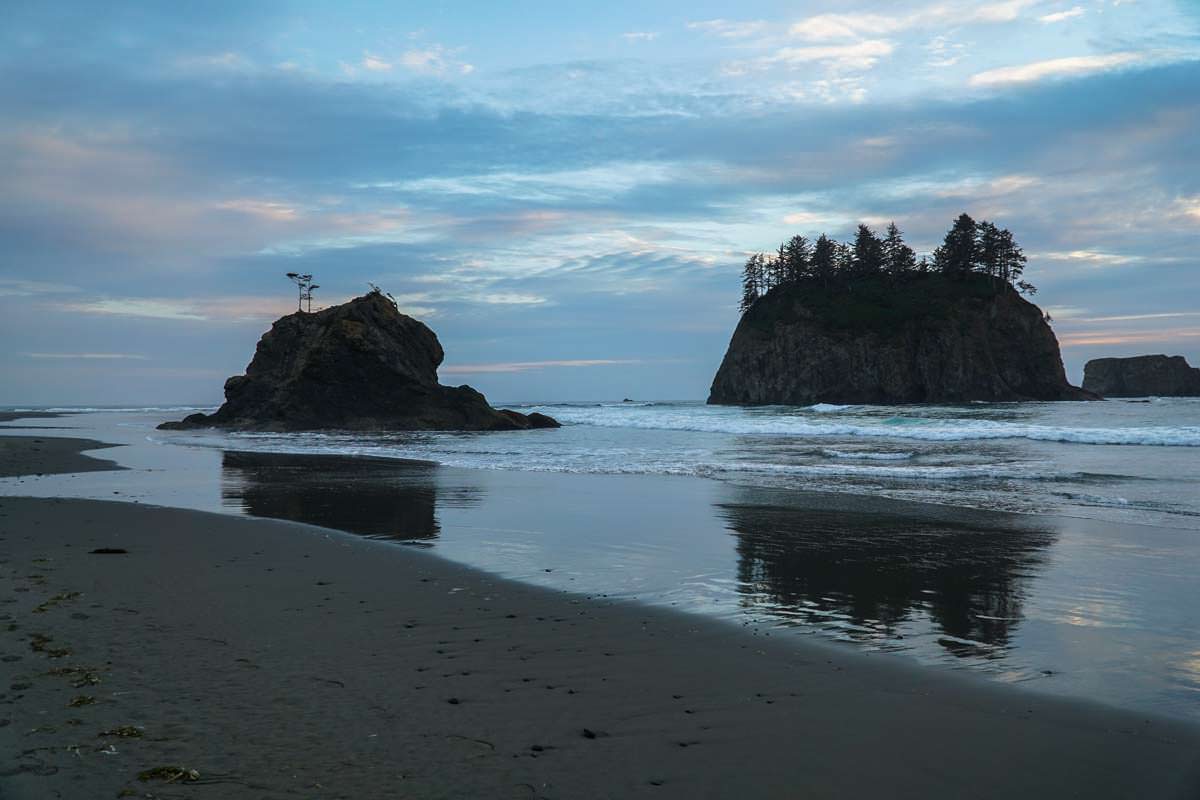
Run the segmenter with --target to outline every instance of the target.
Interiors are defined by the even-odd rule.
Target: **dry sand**
[[[296,524],[96,501],[0,499],[0,796],[7,798],[112,798],[122,791],[162,798],[500,798],[1149,797],[1196,796],[1200,732],[1189,724],[1059,700],[823,644],[763,638],[712,620],[532,588],[461,567],[420,551]],[[170,764],[199,771],[199,782],[138,782],[139,771]],[[99,735],[124,728],[138,737]],[[97,548],[122,549],[124,554],[92,554]]]

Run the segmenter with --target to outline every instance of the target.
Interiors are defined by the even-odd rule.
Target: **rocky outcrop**
[[[828,290],[813,282],[775,288],[744,312],[713,382],[708,402],[714,404],[878,404],[1042,400],[1085,400],[1097,397],[1067,383],[1057,340],[1039,308],[1026,300],[1008,285],[982,275],[949,278],[938,274],[917,275],[896,284],[883,276]]]
[[[1085,366],[1083,388],[1106,397],[1200,396],[1200,368],[1192,368],[1183,356],[1168,356],[1159,354],[1122,358],[1105,358],[1090,360]]]
[[[438,383],[437,371],[444,354],[436,335],[424,324],[399,312],[392,301],[377,291],[316,313],[294,313],[277,320],[260,341],[245,374],[229,378],[224,385],[226,401],[213,415],[194,414],[179,422],[163,423],[162,429],[209,427],[262,430],[373,429],[410,430],[510,430],[558,426],[558,422],[544,415],[493,409],[483,395],[468,386],[448,387]]]

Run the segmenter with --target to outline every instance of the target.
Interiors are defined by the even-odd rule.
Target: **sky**
[[[1052,314],[1070,379],[1079,381],[1087,358],[1163,352],[1200,360],[1200,0],[920,0],[908,2],[366,2],[59,3],[7,0],[0,13],[0,405],[217,404],[225,378],[243,372],[260,334],[296,303],[286,272],[313,273],[317,306],[342,302],[376,283],[437,332],[447,354],[441,381],[472,384],[494,400],[704,399],[737,320],[740,268],[747,256],[797,234],[848,239],[860,221],[881,228],[894,219],[918,252],[930,252],[961,210],[1011,229],[1029,258],[1026,277],[1040,288],[1034,300]]]

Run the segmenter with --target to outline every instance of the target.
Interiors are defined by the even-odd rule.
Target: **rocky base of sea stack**
[[[469,386],[448,387],[437,383],[437,369],[445,356],[435,334],[422,323],[399,312],[393,302],[376,291],[348,302],[314,313],[294,313],[279,319],[261,339],[245,375],[231,377],[224,385],[226,401],[213,415],[193,414],[178,422],[163,423],[159,429],[174,430],[210,427],[240,430],[285,431],[318,430],[437,430],[494,431],[560,427],[553,418],[539,413],[527,414],[491,407],[484,396]]]
[[[823,288],[819,283],[777,287],[756,301],[742,316],[711,387],[709,404],[743,405],[880,404],[990,402],[1041,400],[1094,400],[1100,398],[1067,382],[1057,340],[1041,310],[1004,283],[980,274],[954,278],[927,273],[898,283],[886,276],[858,281],[851,288]]]

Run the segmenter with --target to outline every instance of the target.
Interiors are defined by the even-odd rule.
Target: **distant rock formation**
[[[314,313],[297,312],[281,318],[263,335],[245,375],[232,377],[225,382],[225,403],[213,415],[193,414],[179,422],[163,423],[162,430],[204,427],[283,431],[329,429],[456,430],[511,430],[560,426],[549,416],[493,409],[481,394],[468,386],[448,387],[438,383],[437,371],[444,354],[436,335],[424,324],[399,312],[393,302],[376,290],[346,303]]]
[[[1106,397],[1190,396],[1200,396],[1200,368],[1192,368],[1183,356],[1168,356],[1159,354],[1122,358],[1104,358],[1089,360],[1085,366],[1083,388]]]
[[[1067,383],[1057,340],[1039,308],[1023,298],[1007,283],[979,274],[954,277],[931,273],[908,276],[901,282],[877,275],[844,287],[827,289],[814,282],[776,287],[751,305],[740,320],[711,388],[708,403],[738,405],[880,404],[1042,400],[1090,400],[1098,397]]]

